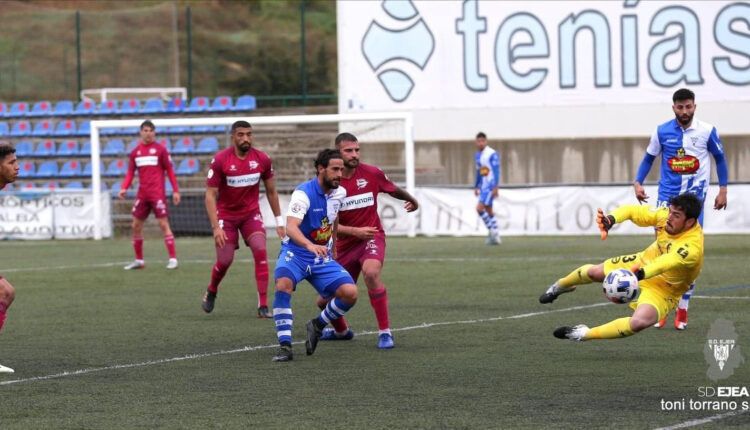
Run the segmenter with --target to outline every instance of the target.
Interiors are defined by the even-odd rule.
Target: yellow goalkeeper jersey
[[[663,207],[658,209],[639,205],[625,205],[617,208],[611,214],[618,223],[628,220],[639,226],[654,226],[656,234],[656,240],[640,254],[644,276],[649,284],[669,295],[682,295],[696,279],[700,273],[703,263],[703,249],[704,237],[702,229],[698,222],[691,228],[676,235],[670,235],[665,229],[669,212],[669,208]]]

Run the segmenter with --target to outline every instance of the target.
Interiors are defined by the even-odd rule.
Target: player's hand
[[[285,236],[286,235],[284,226],[277,226],[276,229],[277,236],[281,239],[283,239]]]
[[[363,227],[355,229],[355,237],[361,240],[369,240],[373,238],[378,231],[376,227],[369,226],[367,227]]]
[[[650,196],[647,195],[643,186],[639,183],[634,183],[634,186],[635,196],[639,202],[639,203],[643,203],[647,202]]]
[[[475,196],[478,196],[480,194],[480,190],[477,188],[475,188],[474,191]]]
[[[609,231],[615,223],[615,218],[611,215],[604,215],[602,208],[597,208],[597,224],[600,231],[601,240],[606,240]]]
[[[714,207],[717,210],[726,209],[727,205],[727,201],[726,190],[725,188],[721,189],[715,200]]]
[[[498,188],[494,188],[492,191],[492,196],[495,198],[497,198],[499,194],[499,190]]]
[[[413,201],[407,201],[404,203],[404,207],[407,212],[413,212],[417,210],[419,206],[418,202],[415,200]]]
[[[118,193],[118,198],[120,199],[124,199],[127,191],[126,189],[120,189]]]
[[[326,257],[328,253],[328,249],[327,247],[322,245],[318,245],[310,243],[306,247],[307,250],[313,253],[317,257],[325,258]]]
[[[634,274],[635,274],[637,278],[639,281],[644,279],[644,273],[639,263],[636,264],[632,266],[631,265],[630,271]]]
[[[174,205],[179,205],[180,201],[181,201],[181,197],[179,192],[173,192],[172,200]]]
[[[215,242],[217,248],[223,248],[226,243],[227,239],[226,233],[225,232],[222,228],[217,226],[213,230],[213,235]]]

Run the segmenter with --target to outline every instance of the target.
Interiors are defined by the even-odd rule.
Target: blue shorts
[[[491,207],[493,202],[494,198],[492,191],[492,189],[480,189],[479,199],[479,203],[482,203],[483,205]]]
[[[323,298],[333,297],[340,286],[346,284],[354,284],[354,281],[349,273],[338,263],[334,259],[327,258],[317,263],[307,258],[302,258],[293,254],[291,255],[282,248],[278,258],[274,272],[275,281],[281,278],[288,278],[293,281],[295,290],[297,284],[303,280],[307,280]]]

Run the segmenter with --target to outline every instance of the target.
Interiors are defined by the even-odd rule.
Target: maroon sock
[[[169,258],[172,259],[176,258],[176,252],[174,236],[173,235],[169,235],[164,237],[164,240],[165,246],[168,252]]]
[[[214,293],[218,291],[219,285],[232,263],[234,255],[234,245],[229,244],[225,244],[225,246],[216,250],[217,258],[216,262],[212,269],[210,282],[208,286],[208,291]]]
[[[384,287],[372,290],[368,290],[368,294],[370,298],[370,302],[375,314],[378,324],[379,330],[389,329],[390,325],[389,324],[388,303],[387,292]]]
[[[1,330],[4,324],[5,318],[6,320],[6,315],[7,305],[4,303],[0,303],[0,330]]]
[[[258,295],[258,306],[268,306],[267,296],[268,284],[268,279],[269,273],[267,259],[267,253],[265,249],[253,251],[255,267],[254,269],[255,273],[255,278]]]
[[[136,260],[143,260],[143,237],[141,236],[133,236],[132,241],[133,246],[135,255]]]

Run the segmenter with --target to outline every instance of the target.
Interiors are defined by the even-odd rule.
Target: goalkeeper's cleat
[[[687,309],[678,308],[675,315],[674,326],[676,330],[685,330],[688,324],[688,320]]]
[[[655,328],[662,328],[666,325],[667,319],[665,316],[664,318],[660,320],[656,323],[654,325]]]
[[[293,360],[293,351],[291,345],[281,345],[278,349],[276,353],[272,358],[272,361],[277,362],[287,362]]]
[[[354,337],[354,332],[349,328],[343,335],[336,334],[335,329],[328,327],[323,329],[321,335],[320,340],[326,341],[337,340],[352,340]]]
[[[145,268],[145,264],[144,260],[139,260],[137,259],[125,266],[124,266],[123,270],[137,270]]]
[[[216,297],[216,293],[213,293],[209,291],[206,291],[203,298],[202,303],[202,308],[205,313],[211,313],[214,308]]]
[[[391,333],[381,333],[378,338],[378,343],[377,345],[378,349],[391,349],[395,346],[393,337]]]
[[[257,312],[257,318],[264,319],[268,319],[273,318],[273,316],[269,310],[267,306],[259,306]]]
[[[171,270],[179,268],[178,267],[178,260],[175,258],[170,258],[166,267],[166,268]]]
[[[585,325],[577,325],[572,327],[566,326],[560,327],[555,330],[553,334],[556,338],[561,339],[566,339],[574,341],[583,341],[585,336],[589,332],[589,327]]]
[[[309,320],[306,325],[306,331],[307,337],[305,342],[306,354],[311,355],[315,352],[317,345],[322,333],[322,329],[317,326],[315,319]]]
[[[539,302],[543,304],[548,304],[553,302],[562,294],[568,293],[574,291],[576,287],[565,288],[559,287],[556,282],[548,288],[544,294],[539,297]]]
[[[1,365],[0,366],[0,374],[4,373],[11,374],[9,373],[14,373],[14,370],[11,368]]]

